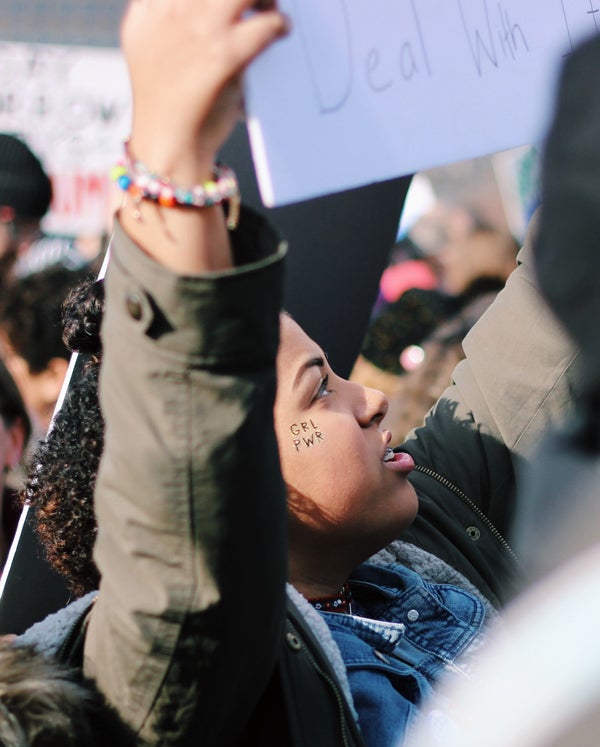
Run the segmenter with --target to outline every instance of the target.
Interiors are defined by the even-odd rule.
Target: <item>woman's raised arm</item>
[[[196,184],[201,200],[207,197],[215,153],[240,109],[239,76],[247,63],[286,28],[283,18],[271,8],[245,17],[252,3],[235,0],[133,0],[123,22],[123,46],[132,78],[134,116],[127,163],[122,169],[127,196],[117,222],[107,277],[100,393],[106,426],[105,445],[94,496],[99,530],[94,555],[101,577],[100,591],[86,631],[84,669],[143,745],[231,744],[240,739],[272,675],[285,616],[286,510],[272,421],[283,252],[273,234],[255,216],[244,214],[230,242],[223,207],[180,206],[167,199],[168,187],[178,185],[186,194]],[[154,199],[148,179],[158,182],[161,200]]]
[[[242,73],[250,61],[287,30],[286,18],[274,9],[274,1],[236,0],[132,0],[125,14],[121,29],[122,46],[130,73],[133,101],[133,119],[129,146],[131,159],[140,161],[148,170],[185,190],[214,179],[215,156],[242,112]],[[232,260],[222,209],[218,206],[196,210],[176,207],[165,208],[149,200],[137,201],[133,190],[121,212],[121,222],[129,236],[158,261],[176,272],[189,274],[231,267]]]

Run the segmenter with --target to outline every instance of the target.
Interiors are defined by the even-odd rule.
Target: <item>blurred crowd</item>
[[[410,430],[422,424],[425,415],[450,383],[451,372],[463,356],[462,339],[492,302],[515,267],[519,243],[505,226],[484,222],[475,210],[434,199],[432,205],[418,216],[408,232],[392,248],[389,265],[383,273],[373,315],[351,377],[354,381],[383,390],[389,396],[390,408],[385,422],[395,441],[402,441]]]
[[[40,160],[23,140],[8,132],[0,135],[0,454],[2,461],[0,483],[2,523],[0,529],[0,568],[4,565],[21,509],[18,493],[22,483],[22,468],[28,453],[47,433],[66,375],[71,354],[62,339],[62,305],[70,290],[89,276],[97,275],[100,259],[99,244],[91,249],[75,237],[48,235],[43,232],[42,223],[51,206],[53,185]]]

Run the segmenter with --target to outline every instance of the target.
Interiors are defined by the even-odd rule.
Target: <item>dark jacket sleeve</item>
[[[104,355],[101,378],[101,401],[106,424],[105,448],[96,488],[96,508],[99,530],[94,556],[103,578],[86,634],[84,668],[143,744],[193,744],[220,745],[232,743],[245,725],[272,672],[285,615],[286,527],[285,501],[272,422],[283,252],[270,231],[253,216],[245,215],[236,240],[236,256],[242,264],[232,270],[199,277],[179,277],[153,261],[117,227],[106,282],[106,309],[103,327]]]

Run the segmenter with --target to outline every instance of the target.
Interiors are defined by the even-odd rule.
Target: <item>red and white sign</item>
[[[118,49],[10,43],[0,43],[0,131],[19,134],[41,159],[53,182],[54,198],[51,211],[43,223],[47,231],[76,235],[90,235],[102,233],[109,225],[114,188],[109,179],[109,170],[122,153],[122,142],[129,131],[131,111],[128,75],[122,55]]]

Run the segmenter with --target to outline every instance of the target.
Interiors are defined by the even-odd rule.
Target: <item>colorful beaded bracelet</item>
[[[240,190],[234,173],[230,168],[223,165],[215,165],[213,173],[214,180],[187,188],[182,188],[171,183],[170,179],[157,175],[139,160],[133,160],[127,142],[125,148],[125,159],[112,168],[110,173],[111,177],[122,190],[132,195],[138,204],[143,199],[154,201],[166,208],[179,207],[199,208],[210,207],[226,202],[230,203],[227,218],[227,227],[231,230],[235,229],[239,220],[240,202]]]

